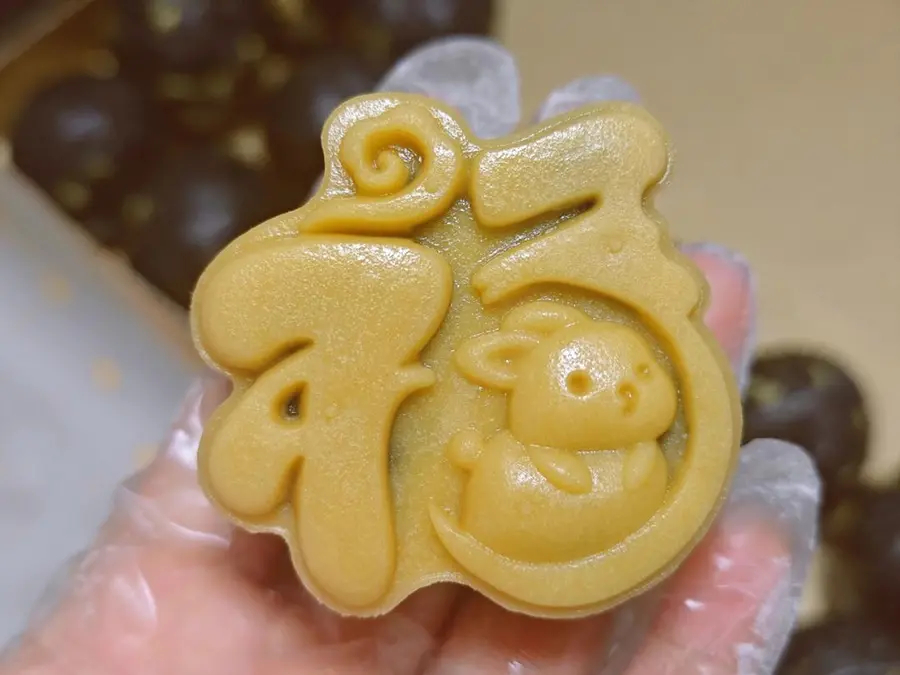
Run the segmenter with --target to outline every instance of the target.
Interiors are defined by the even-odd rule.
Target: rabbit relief
[[[675,420],[678,396],[672,379],[654,355],[649,343],[634,329],[611,321],[596,321],[572,307],[552,302],[534,302],[509,311],[498,330],[470,338],[456,351],[456,366],[473,383],[507,392],[507,429],[485,440],[472,430],[458,433],[446,448],[452,463],[468,473],[462,497],[459,526],[486,547],[505,557],[533,563],[565,562],[599,553],[616,545],[647,522],[665,500],[668,483],[668,466],[658,441]]]

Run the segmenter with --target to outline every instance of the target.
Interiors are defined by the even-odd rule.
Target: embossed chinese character
[[[726,490],[740,434],[739,404],[728,369],[700,320],[706,286],[647,209],[647,194],[668,169],[667,141],[656,121],[636,105],[610,104],[588,108],[503,140],[482,142],[472,137],[452,112],[423,97],[365,96],[342,105],[324,132],[327,168],[322,189],[303,208],[259,226],[231,245],[206,271],[197,289],[192,316],[196,342],[207,361],[234,379],[235,392],[210,423],[201,447],[201,475],[208,495],[242,527],[279,534],[287,540],[300,578],[320,600],[340,612],[364,617],[386,612],[419,588],[442,580],[467,584],[508,608],[544,616],[578,616],[606,609],[664,577],[704,533]]]

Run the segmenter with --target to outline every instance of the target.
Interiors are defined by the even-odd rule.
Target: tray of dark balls
[[[828,608],[826,614],[811,624],[801,627],[794,635],[780,665],[780,675],[894,675],[900,671],[900,479],[878,487],[866,486],[860,476],[869,451],[870,418],[862,388],[846,364],[818,350],[783,349],[760,352],[752,363],[750,384],[744,402],[744,440],[779,438],[803,447],[816,465],[822,481],[823,497],[819,524],[820,538],[831,562],[821,590]]]
[[[301,205],[323,169],[319,134],[328,115],[346,98],[368,91],[399,57],[431,39],[455,34],[484,35],[492,30],[493,6],[489,0],[341,0],[262,0],[258,2],[178,0],[100,0],[89,7],[90,24],[82,30],[96,37],[82,45],[84,68],[67,64],[61,75],[44,77],[10,121],[8,132],[14,165],[101,246],[118,251],[134,271],[177,306],[186,307],[200,271],[227,243],[260,221]]]

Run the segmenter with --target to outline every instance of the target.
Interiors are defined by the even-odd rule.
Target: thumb
[[[222,378],[207,378],[199,381],[189,390],[175,421],[154,460],[143,470],[123,483],[116,495],[112,515],[100,536],[103,542],[117,541],[133,537],[156,540],[162,543],[171,542],[179,545],[190,543],[223,547],[229,544],[231,528],[204,495],[197,480],[197,453],[206,420],[228,396],[230,385]]]

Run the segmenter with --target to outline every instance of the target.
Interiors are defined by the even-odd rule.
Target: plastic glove
[[[211,380],[192,391],[163,450],[151,465],[120,488],[110,519],[91,548],[67,570],[53,607],[45,607],[3,662],[2,675],[263,675],[463,673],[467,675],[551,673],[557,675],[624,672],[630,675],[769,673],[791,627],[803,574],[813,543],[818,491],[812,467],[798,448],[775,442],[756,442],[745,449],[729,504],[717,525],[686,563],[662,588],[612,613],[583,621],[547,621],[509,614],[469,590],[443,585],[420,592],[387,617],[368,621],[340,619],[315,603],[298,584],[282,543],[274,537],[236,532],[205,499],[196,482],[196,453],[204,419],[228,392],[225,384]],[[746,362],[753,288],[746,266],[719,248],[686,247],[713,287],[708,322],[737,365]]]
[[[388,616],[371,620],[342,619],[317,604],[298,584],[283,543],[275,537],[238,532],[218,514],[197,487],[196,453],[205,418],[227,396],[227,384],[211,379],[192,390],[158,458],[119,489],[110,518],[89,550],[72,563],[20,639],[0,659],[0,675],[492,675],[496,674],[761,675],[771,672],[793,624],[805,573],[814,545],[819,486],[812,464],[798,448],[774,441],[757,441],[744,449],[728,505],[710,533],[675,575],[654,591],[607,614],[579,621],[547,621],[507,613],[468,589],[442,584],[417,593]],[[712,292],[706,320],[727,351],[737,372],[744,375],[752,344],[753,284],[747,265],[723,249],[700,245],[684,248],[708,277]],[[436,63],[453,75],[452,58],[463,64],[494,57],[501,76],[509,77],[509,55],[481,42],[465,41],[440,45],[400,65],[408,71]],[[475,130],[485,135],[503,133],[513,116],[451,86],[441,96],[481,120]],[[598,98],[597,88],[582,80],[577,96],[568,88],[549,98],[545,111]],[[470,84],[486,87],[478,73],[469,73]],[[418,89],[413,76],[397,88]]]

